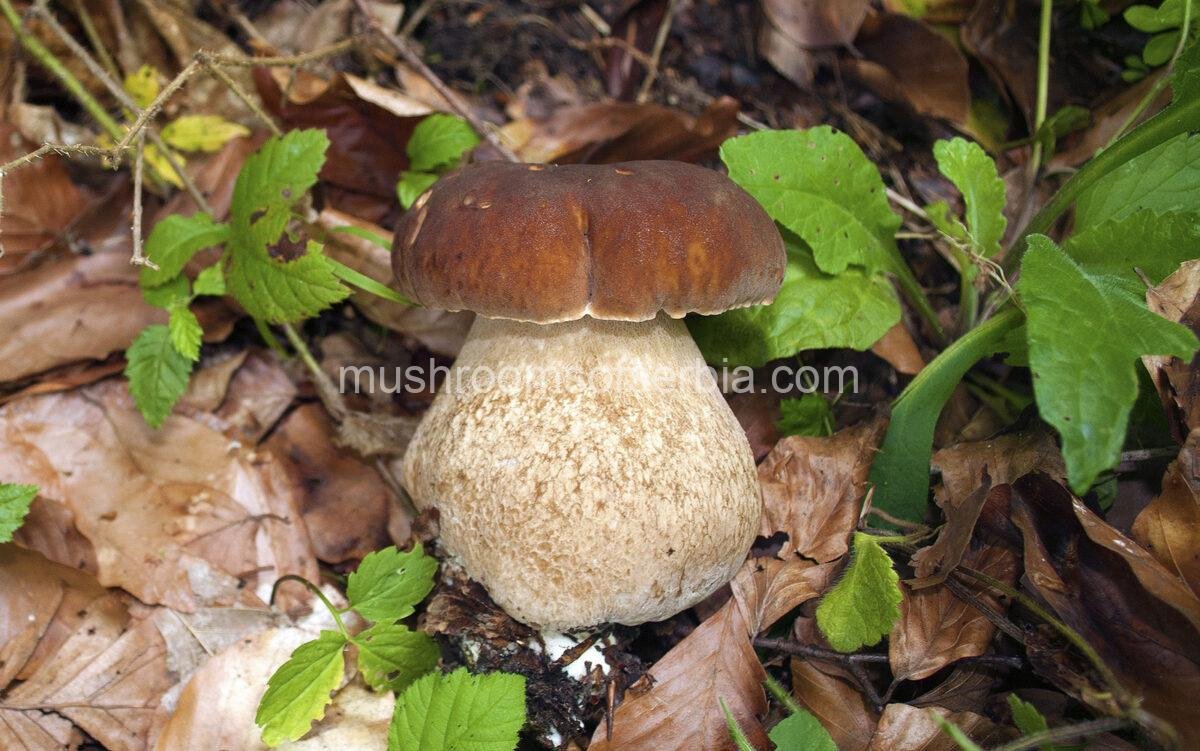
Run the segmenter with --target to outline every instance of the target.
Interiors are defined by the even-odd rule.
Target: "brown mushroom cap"
[[[661,311],[677,319],[690,312],[708,314],[771,301],[782,283],[786,259],[782,240],[772,220],[749,194],[718,172],[681,162],[642,161],[607,165],[535,165],[500,162],[477,163],[440,179],[404,216],[394,236],[393,266],[400,291],[425,306],[448,310],[471,310],[488,317],[545,323],[575,320],[583,317],[644,322]]]

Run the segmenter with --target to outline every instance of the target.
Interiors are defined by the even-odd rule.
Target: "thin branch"
[[[273,135],[278,136],[283,134],[282,130],[272,117],[267,114],[260,104],[254,101],[235,79],[226,72],[208,56],[203,53],[197,53],[198,57],[210,73],[219,80],[257,117],[263,122]]]
[[[82,0],[72,0],[72,9],[91,45],[94,51],[107,71],[115,78],[120,78],[121,74],[114,59],[104,43],[95,25],[91,15],[84,6]]]
[[[118,143],[115,148],[120,151],[125,151],[136,136],[162,109],[165,103],[200,69],[201,65],[199,61],[193,60],[174,78],[159,93],[152,102],[139,112],[135,121]]]
[[[360,36],[352,36],[329,45],[307,52],[294,55],[264,56],[260,57],[203,52],[199,52],[206,61],[226,66],[241,67],[298,67],[310,62],[320,61],[349,51],[362,40]]]
[[[652,87],[658,75],[661,58],[669,33],[670,28],[679,5],[679,0],[670,0],[664,12],[663,18],[658,28],[650,57],[649,65],[636,98],[637,103],[643,103],[647,101]]]
[[[138,137],[133,173],[133,199],[131,229],[132,243],[133,247],[130,263],[136,266],[144,266],[157,270],[158,265],[146,258],[143,252],[143,182],[145,139],[143,135]]]
[[[1128,720],[1118,717],[1104,717],[1084,722],[1053,728],[1027,735],[1009,743],[995,747],[992,751],[1024,751],[1048,746],[1062,742],[1091,737],[1122,728],[1129,724]]]
[[[406,39],[414,33],[417,27],[424,19],[439,0],[423,0],[421,3],[406,20],[399,33],[400,39]]]
[[[865,664],[887,664],[888,655],[868,653],[844,654],[830,650],[785,639],[765,638],[755,638],[752,644],[757,648],[768,649],[803,658],[836,663],[849,671],[872,706],[878,711],[882,711],[883,701],[865,668]]]

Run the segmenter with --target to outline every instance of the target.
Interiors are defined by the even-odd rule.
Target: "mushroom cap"
[[[489,162],[473,164],[440,179],[401,219],[393,244],[393,267],[400,291],[425,306],[453,311],[470,310],[488,317],[540,323],[569,321],[584,317],[643,322],[662,312],[677,319],[691,312],[706,314],[772,301],[782,282],[786,263],[783,241],[773,222],[753,198],[721,173],[682,162],[638,161],[605,165],[550,165]]]

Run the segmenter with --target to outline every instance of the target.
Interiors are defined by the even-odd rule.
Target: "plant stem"
[[[947,339],[945,331],[923,289],[905,260],[896,249],[892,265],[892,271],[904,295],[933,332],[938,340],[944,343]]]
[[[333,618],[339,630],[347,639],[351,637],[341,617],[341,613],[317,586],[302,576],[289,574],[279,578],[273,586],[270,598],[268,603],[273,605],[278,588],[281,584],[288,581],[294,581],[302,584],[325,605]]]
[[[1129,115],[1105,146],[1110,147],[1120,138],[1123,133],[1131,127],[1152,103],[1166,86],[1170,78],[1178,59],[1186,45],[1191,20],[1192,8],[1192,0],[1184,0],[1182,21],[1180,38],[1170,60],[1164,69],[1130,115]]]
[[[1035,107],[1033,129],[1034,135],[1040,130],[1046,118],[1049,80],[1049,53],[1051,36],[1053,0],[1042,0],[1039,30],[1039,37]],[[1042,157],[1042,145],[1040,140],[1034,139],[1029,170],[1030,177],[1035,179]]]
[[[1049,746],[1056,743],[1089,737],[1121,728],[1129,724],[1128,720],[1120,717],[1105,717],[1070,725],[1057,727],[1024,736],[1012,742],[996,747],[992,751],[1023,751]]]
[[[90,94],[79,80],[39,40],[25,29],[21,19],[9,0],[0,0],[0,10],[12,28],[17,39],[26,50],[63,85],[105,131],[115,140],[120,140],[125,132],[117,122]]]

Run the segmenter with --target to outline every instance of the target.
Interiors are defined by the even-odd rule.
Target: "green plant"
[[[418,546],[405,553],[391,547],[367,555],[346,583],[347,608],[337,609],[317,586],[300,577],[289,576],[279,580],[302,582],[328,609],[338,629],[322,631],[317,638],[299,646],[271,677],[255,716],[267,746],[298,739],[308,732],[313,721],[322,718],[331,695],[343,681],[346,647],[356,647],[356,667],[372,690],[391,690],[399,694],[389,734],[388,751],[437,751],[468,747],[489,751],[512,751],[525,718],[523,677],[500,673],[474,676],[461,669],[445,676],[436,671],[441,652],[431,637],[400,624],[432,590],[438,563]],[[342,617],[352,611],[373,625],[357,634],[350,634]]]
[[[829,402],[820,394],[804,394],[799,398],[783,399],[780,404],[781,417],[775,424],[782,435],[827,436],[833,433],[833,416]]]
[[[21,526],[39,489],[34,485],[6,483],[0,483],[0,543],[5,543],[11,541],[14,534]]]
[[[402,206],[406,209],[446,171],[458,164],[464,154],[479,144],[479,138],[467,122],[455,116],[440,113],[428,116],[416,126],[406,146],[406,151],[409,161],[409,170],[403,171],[397,184],[397,195]]]
[[[789,714],[769,731],[768,736],[778,751],[836,751],[836,744],[815,716],[798,705],[794,698],[776,681],[768,675],[765,685],[773,697],[788,710]],[[722,700],[721,705],[731,737],[740,751],[754,751],[754,748]]]

